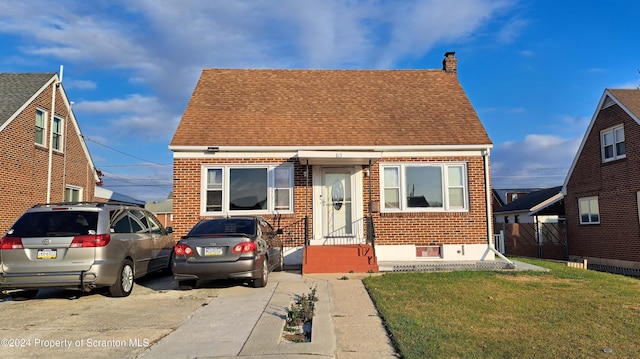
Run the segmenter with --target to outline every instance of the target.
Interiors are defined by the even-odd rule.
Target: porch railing
[[[307,215],[305,217],[286,226],[279,228],[281,231],[280,237],[285,247],[299,247],[303,246],[308,245],[309,241],[309,220]]]

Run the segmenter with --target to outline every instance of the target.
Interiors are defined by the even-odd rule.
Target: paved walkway
[[[271,274],[267,286],[262,289],[240,286],[225,288],[221,294],[195,313],[192,317],[173,332],[148,349],[140,357],[144,359],[165,358],[261,358],[306,359],[311,356],[318,358],[355,359],[359,358],[374,359],[397,358],[396,353],[378,314],[361,280],[370,274],[315,274],[302,276],[299,272],[277,272]],[[313,323],[312,340],[308,343],[291,343],[282,341],[282,331],[288,308],[299,296],[309,293],[315,287],[317,299]],[[546,269],[515,261],[516,270],[542,270]],[[178,303],[175,310],[180,310]]]
[[[220,295],[195,313],[193,317],[141,355],[143,359],[164,358],[280,358],[289,359],[314,357],[343,359],[362,358],[376,359],[381,358],[397,358],[390,340],[374,306],[360,279],[369,274],[333,274],[303,275],[293,272],[271,273],[267,287],[259,289],[241,286],[225,288]],[[313,324],[312,339],[310,343],[291,343],[282,341],[281,336],[288,308],[299,296],[310,293],[311,288],[316,288],[317,299]]]

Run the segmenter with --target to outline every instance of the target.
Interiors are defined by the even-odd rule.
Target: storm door
[[[348,238],[353,237],[352,188],[352,171],[348,168],[325,168],[323,174],[323,236],[326,238]]]

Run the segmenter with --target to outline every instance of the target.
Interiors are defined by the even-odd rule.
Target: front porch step
[[[304,252],[303,263],[302,270],[303,274],[318,273],[357,273],[378,272],[379,270],[376,257],[373,253],[373,249],[370,245],[360,244],[358,245],[324,245],[306,246]]]

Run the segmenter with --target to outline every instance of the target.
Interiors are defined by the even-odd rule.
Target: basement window
[[[441,258],[441,246],[416,246],[416,257],[420,258],[424,257],[431,258],[438,257],[436,258]]]

